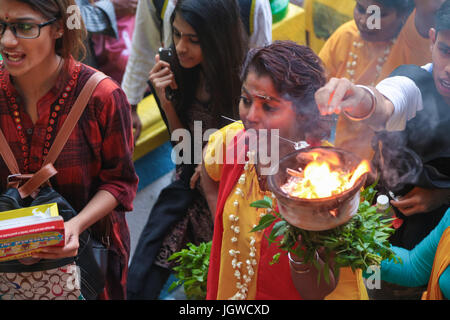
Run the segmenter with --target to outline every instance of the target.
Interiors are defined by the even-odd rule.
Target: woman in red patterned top
[[[40,169],[56,135],[88,78],[95,70],[76,61],[73,57],[80,57],[84,28],[78,15],[69,16],[74,0],[0,0],[0,53],[4,59],[0,66],[0,126],[7,139],[19,165],[21,173],[33,173]],[[111,244],[109,252],[107,282],[101,298],[125,299],[125,285],[130,247],[129,232],[124,213],[132,210],[132,203],[136,193],[138,181],[132,159],[133,143],[130,107],[125,95],[118,85],[109,78],[99,84],[60,155],[54,164],[58,174],[51,179],[52,186],[78,211],[77,216],[65,222],[66,242],[64,247],[47,248],[33,258],[40,259],[57,259],[76,255],[79,247],[79,234],[101,220],[106,221],[111,225]],[[27,298],[37,299],[41,298],[36,290],[27,292],[25,286],[6,295],[3,288],[9,284],[4,281],[4,274],[0,273],[0,298],[22,299]],[[10,173],[4,162],[0,159],[0,192],[5,191],[6,178]],[[52,291],[55,297],[61,297],[61,291]]]

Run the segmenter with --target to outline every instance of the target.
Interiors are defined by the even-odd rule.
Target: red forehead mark
[[[8,20],[9,19],[9,15],[7,12],[5,15],[5,20]]]

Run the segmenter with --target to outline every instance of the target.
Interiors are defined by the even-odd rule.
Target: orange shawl
[[[427,290],[422,297],[423,300],[443,300],[444,298],[439,286],[439,279],[441,275],[446,269],[450,264],[450,227],[447,227],[442,236],[439,243],[436,253],[429,282]]]

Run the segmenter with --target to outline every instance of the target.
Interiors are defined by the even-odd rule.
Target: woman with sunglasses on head
[[[247,45],[246,35],[241,22],[237,0],[178,0],[171,18],[173,44],[172,49],[174,58],[171,64],[162,60],[160,56],[156,55],[156,63],[150,73],[150,82],[168,128],[172,134],[177,129],[188,129],[192,142],[181,141],[184,145],[192,143],[191,150],[195,151],[193,138],[204,134],[209,129],[219,128],[228,123],[222,116],[233,118],[237,108],[241,83],[239,74]],[[183,154],[183,158],[187,160],[177,166],[175,181],[162,190],[153,208],[139,241],[131,263],[128,284],[128,296],[134,299],[157,299],[164,283],[170,275],[172,264],[166,260],[173,252],[180,251],[188,241],[196,244],[212,240],[213,220],[204,196],[210,190],[201,190],[197,183],[199,174],[192,154]],[[176,93],[170,100],[166,95],[167,88]],[[194,133],[196,120],[202,131]],[[199,163],[201,159],[201,149],[200,148]]]
[[[82,39],[85,33],[80,17],[68,15],[69,9],[75,2],[71,0],[0,0],[0,53],[4,59],[0,66],[0,125],[17,161],[21,174],[35,173],[40,169],[52,144],[81,90],[95,70],[77,61],[82,51]],[[122,90],[109,78],[99,83],[54,165],[58,173],[50,180],[52,187],[68,201],[77,213],[75,217],[65,222],[65,245],[61,247],[47,247],[29,259],[20,261],[31,266],[43,259],[59,259],[76,256],[80,247],[79,236],[84,231],[102,225],[108,225],[110,241],[105,288],[98,298],[124,299],[126,277],[129,254],[129,233],[124,213],[132,210],[132,203],[136,193],[138,179],[135,173],[132,158],[133,143],[130,107]],[[0,298],[5,299],[74,299],[85,298],[77,286],[66,286],[64,281],[70,266],[62,266],[55,269],[36,272],[3,273],[0,263]],[[10,173],[5,163],[0,160],[0,191],[4,193],[5,183]],[[103,227],[100,234],[105,235]]]

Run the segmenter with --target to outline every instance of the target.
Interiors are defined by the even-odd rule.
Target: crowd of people
[[[98,239],[108,252],[103,288],[94,294],[95,299],[158,299],[175,265],[168,257],[190,243],[212,242],[207,283],[206,299],[284,299],[450,299],[450,157],[450,0],[346,0],[354,3],[353,19],[337,27],[318,53],[306,45],[287,40],[272,41],[271,0],[0,0],[0,132],[10,147],[21,175],[39,173],[61,128],[85,86],[100,71],[109,76],[93,88],[86,107],[53,166],[57,173],[49,180],[52,188],[68,201],[77,214],[65,222],[65,246],[45,248],[28,258],[12,262],[0,262],[0,299],[91,299],[81,271],[81,286],[66,286],[71,265],[84,266],[76,259],[67,264],[66,258],[79,256],[85,232]],[[277,249],[266,239],[271,230],[257,233],[250,232],[268,210],[249,206],[253,202],[269,196],[276,203],[257,151],[248,149],[246,131],[279,129],[279,159],[295,150],[289,141],[305,141],[311,146],[331,145],[351,152],[371,162],[382,193],[390,194],[392,207],[400,223],[389,240],[392,248],[403,264],[384,259],[381,264],[381,288],[369,290],[364,284],[365,270],[329,269],[330,282],[319,282],[317,266],[326,263],[320,251],[311,264],[294,255],[281,255],[277,264],[269,264]],[[132,211],[139,181],[133,162],[133,150],[143,128],[136,107],[146,95],[153,95],[170,135],[182,128],[195,137],[196,123],[201,121],[203,158],[197,163],[194,154],[183,154],[184,163],[177,164],[172,182],[162,189],[150,212],[131,260],[130,255],[130,234],[124,213]],[[13,171],[4,155],[0,163],[0,193],[5,194]],[[412,154],[418,165],[413,175],[410,168],[392,166],[399,159],[410,160]],[[238,149],[232,164],[216,156],[228,148]],[[82,21],[76,29],[68,23],[74,11]],[[60,260],[58,267],[46,268],[45,261]],[[186,141],[172,140],[173,147]],[[374,29],[373,18],[380,20]],[[31,203],[27,197],[20,205]]]

